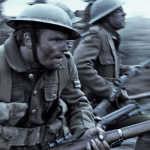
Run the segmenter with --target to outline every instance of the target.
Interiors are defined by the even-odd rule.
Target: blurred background
[[[143,17],[150,18],[150,1],[148,0],[124,0],[125,2],[124,6],[123,6],[126,12],[128,13],[127,18],[132,17]],[[11,16],[15,16],[19,14],[22,10],[29,6],[28,3],[33,2],[35,1],[33,0],[6,0],[3,4],[3,14],[6,15]],[[87,5],[87,3],[82,1],[83,0],[46,0],[47,3],[53,1],[59,1],[64,3],[70,7],[73,11],[80,10],[84,9]]]
[[[143,61],[150,59],[150,0],[123,0],[126,2],[123,6],[125,12],[127,13],[126,18],[126,27],[118,32],[121,36],[120,54],[121,54],[122,63],[126,65],[135,65],[139,64]],[[131,99],[134,99],[138,101],[141,105],[145,105],[146,104],[149,109],[147,110],[149,114],[150,112],[150,69],[144,69],[142,73],[132,79],[126,84],[126,88]],[[1,15],[0,16],[0,44],[2,44],[5,40],[12,32],[13,30],[5,26],[5,20],[9,19],[16,16],[24,9],[31,6],[28,4],[35,1],[33,0],[0,0],[1,1],[3,1],[0,6]],[[87,7],[88,3],[81,0],[47,0],[46,3],[48,3],[54,1],[58,1],[62,2],[68,6],[73,12],[79,12],[83,10]],[[115,148],[115,150],[124,150],[128,149],[129,150],[133,149],[134,144],[136,138],[132,139],[131,139],[124,142],[124,146],[119,148]]]
[[[127,17],[143,17],[150,18],[150,1],[148,0],[124,0],[125,2],[124,6],[123,6],[126,12],[128,13]],[[7,0],[2,4],[3,6],[3,14],[6,15],[11,16],[15,16],[19,14],[22,10],[29,6],[28,3],[35,1],[33,0]],[[70,7],[73,11],[77,10],[81,10],[85,8],[87,5],[87,3],[82,1],[83,0],[46,0],[47,3],[53,1],[59,1],[64,3]]]

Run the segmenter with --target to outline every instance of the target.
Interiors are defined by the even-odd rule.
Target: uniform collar
[[[112,39],[113,39],[115,47],[118,52],[119,49],[120,39],[120,35],[115,31],[110,28],[108,27],[110,26],[105,26],[101,24],[100,23],[100,27],[102,27],[109,35],[109,37],[110,35]]]
[[[120,41],[120,35],[114,30],[113,30],[107,26],[106,26],[102,24],[99,25],[106,30],[111,36],[114,40],[116,40]]]
[[[21,55],[21,53],[18,46],[17,42],[14,36],[13,35],[9,37],[4,44],[5,49],[5,53],[6,59],[10,67],[17,72],[26,72],[27,70],[26,64],[25,63]]]
[[[64,69],[65,67],[61,61],[59,69]]]

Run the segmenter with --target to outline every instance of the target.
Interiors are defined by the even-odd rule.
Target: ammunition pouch
[[[10,150],[8,149],[12,146],[35,146],[35,145],[44,143],[50,141],[54,141],[57,137],[56,138],[58,131],[59,133],[60,128],[62,125],[60,120],[58,119],[56,119],[52,124],[38,127],[34,128],[22,128],[6,126],[1,126],[0,143],[0,150]]]
[[[27,108],[27,104],[23,103],[15,103],[17,102],[12,103],[8,103],[0,102],[0,121],[3,126],[0,126],[0,150],[7,150],[12,146],[36,146],[34,145],[45,143],[49,141],[54,141],[55,139],[60,137],[66,133],[66,135],[69,131],[68,127],[67,129],[67,124],[65,119],[64,116],[67,110],[67,107],[63,100],[59,99],[59,106],[61,110],[61,114],[59,114],[58,118],[55,119],[51,122],[41,126],[34,128],[27,128],[11,127],[14,126],[18,121],[18,120],[24,116],[26,108]]]
[[[0,102],[0,123],[4,122],[2,121],[7,121],[7,124],[12,126],[16,124],[25,114],[25,112],[27,108],[27,104],[25,103],[16,103],[18,102],[8,103]]]
[[[8,150],[11,146],[13,141],[18,134],[19,134],[17,129],[13,127],[3,126],[5,127],[0,126],[0,149],[3,150]]]

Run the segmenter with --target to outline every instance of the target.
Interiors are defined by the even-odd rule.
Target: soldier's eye
[[[122,9],[118,9],[114,12],[119,13],[123,12],[123,10]]]

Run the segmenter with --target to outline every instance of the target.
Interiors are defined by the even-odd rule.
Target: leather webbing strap
[[[13,127],[18,130],[19,135],[15,137],[15,140],[14,138],[11,145],[14,146],[33,146],[42,142],[44,141],[40,141],[40,135],[41,127],[31,128],[19,128]]]
[[[108,39],[110,46],[112,50],[113,55],[115,60],[115,78],[118,79],[119,73],[118,67],[119,68],[118,64],[118,60],[116,50],[112,39],[108,34]]]
[[[8,64],[5,58],[5,56],[4,45],[3,45],[1,46],[0,47],[0,101],[6,102],[10,102],[11,96],[12,81],[11,74],[11,69]]]

